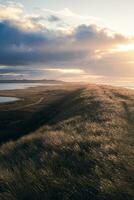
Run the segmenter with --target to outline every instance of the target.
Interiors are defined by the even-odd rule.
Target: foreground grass
[[[27,136],[21,138],[17,141],[5,143],[0,148],[0,199],[5,200],[52,200],[70,199],[77,200],[127,200],[132,200],[134,197],[133,187],[134,179],[133,181],[134,152],[133,148],[134,118],[134,91],[112,88],[113,87],[89,85],[90,86],[70,92],[67,96],[53,102],[38,116],[38,122],[40,121],[41,128],[32,133]]]

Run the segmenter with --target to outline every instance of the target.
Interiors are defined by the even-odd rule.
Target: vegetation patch
[[[41,106],[37,113],[35,112],[30,119],[34,127],[34,132],[31,127],[27,133],[28,135],[21,136],[18,140],[6,142],[0,146],[0,199],[5,200],[26,200],[30,199],[35,200],[70,200],[68,199],[77,200],[134,200],[133,186],[134,182],[133,176],[134,156],[133,144],[134,145],[133,135],[134,131],[134,92],[130,90],[120,89],[108,86],[89,85],[83,87],[75,88],[70,91],[62,88],[62,96],[51,101],[45,106]],[[57,88],[58,95],[61,88]]]

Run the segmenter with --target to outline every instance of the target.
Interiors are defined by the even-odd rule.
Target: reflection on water
[[[0,83],[0,90],[12,90],[19,89],[23,89],[31,87],[44,86],[42,85],[47,86],[52,86],[61,85],[57,83],[56,84],[54,83]]]
[[[20,100],[18,98],[12,97],[0,97],[0,103],[14,102],[15,101]]]
[[[42,85],[43,84],[33,83],[0,83],[0,90],[9,90],[20,89],[24,89],[30,87],[34,87]]]

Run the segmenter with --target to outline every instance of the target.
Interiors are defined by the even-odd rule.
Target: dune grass
[[[133,187],[134,181],[133,177],[134,155],[134,151],[133,147],[134,143],[133,137],[134,129],[134,92],[130,90],[120,89],[108,86],[102,86],[90,85],[83,88],[78,89],[68,94],[67,96],[53,102],[44,110],[40,114],[37,120],[40,126],[36,131],[15,141],[7,142],[0,147],[0,199],[5,200],[67,200],[130,200],[134,199],[134,194]],[[36,123],[36,117],[33,122]]]

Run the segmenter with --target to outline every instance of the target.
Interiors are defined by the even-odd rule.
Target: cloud
[[[52,33],[47,30],[44,33],[40,32],[35,32],[23,31],[19,29],[7,21],[2,21],[4,22],[0,22],[0,45],[1,43],[0,50],[0,64],[3,65],[24,65],[37,63],[65,61],[70,61],[74,59],[78,59],[79,57],[83,56],[83,52],[79,51],[81,50],[75,51],[66,48],[61,50],[59,49],[57,52],[57,45],[62,46],[63,42],[63,38],[55,35],[52,31]]]
[[[70,68],[72,69],[64,68],[48,68],[44,69],[45,71],[56,72],[66,74],[85,74],[84,70],[80,69],[77,69],[73,68],[75,69]]]
[[[85,26],[87,25],[81,25],[77,27],[72,29],[72,31],[68,34],[64,34],[57,31],[52,31],[45,28],[43,32],[41,31],[33,32],[20,29],[9,21],[2,21],[0,24],[0,45],[1,43],[0,51],[0,64],[3,65],[34,65],[38,63],[41,64],[53,64],[55,63],[61,65],[77,65],[77,64],[81,65],[87,70],[85,66],[87,65],[89,69],[93,70],[89,65],[95,66],[92,68],[96,69],[94,62],[98,63],[98,67],[102,64],[100,63],[106,64],[106,60],[108,59],[107,55],[109,55],[109,49],[120,44],[122,42],[128,42],[128,39],[121,35],[109,36],[105,29],[101,29],[95,25]],[[106,59],[103,61],[103,57]],[[111,58],[111,63],[113,63],[112,60]],[[104,70],[107,71],[107,69]]]
[[[1,50],[7,48],[12,48],[11,50],[13,50],[13,48],[17,47],[25,46],[25,45],[30,47],[35,45],[40,44],[45,41],[45,37],[40,33],[30,32],[28,30],[28,32],[21,30],[8,21],[3,21],[1,22],[0,23],[0,46]]]
[[[10,1],[10,3],[3,5],[5,4],[0,4],[0,19],[6,20],[5,19],[11,20],[9,19],[15,20],[19,20],[23,13],[23,6],[21,4],[15,3],[11,3]]]
[[[41,22],[46,19],[45,18],[45,17],[38,14],[27,14],[27,12],[25,10],[23,5],[19,3],[9,2],[5,3],[7,4],[0,4],[0,21],[7,21],[13,22],[11,23],[18,27],[25,30],[27,29],[28,30],[36,31],[41,29],[45,25]]]
[[[58,26],[59,23],[64,23],[62,16],[73,18],[80,20],[86,19],[90,19],[90,16],[80,16],[66,8],[60,11],[56,11],[45,9],[46,15],[36,14],[29,14],[25,13],[23,6],[16,4],[11,4],[6,7],[0,4],[0,66],[8,66],[8,69],[4,67],[0,68],[0,74],[4,73],[10,75],[23,73],[25,76],[35,75],[42,76],[42,73],[47,76],[51,77],[51,74],[61,77],[67,78],[79,75],[80,80],[82,77],[86,80],[92,78],[93,79],[105,77],[134,76],[133,58],[134,54],[134,38],[128,38],[120,34],[111,31],[111,30],[95,24],[86,25],[88,24],[75,25],[69,25],[65,27]],[[22,65],[24,69],[21,69]],[[5,9],[5,12],[2,10]]]
[[[58,16],[69,17],[81,20],[94,20],[95,21],[100,20],[100,18],[91,16],[83,16],[76,13],[72,11],[68,8],[64,8],[64,9],[58,11],[46,8],[41,9],[46,12],[51,13]]]

